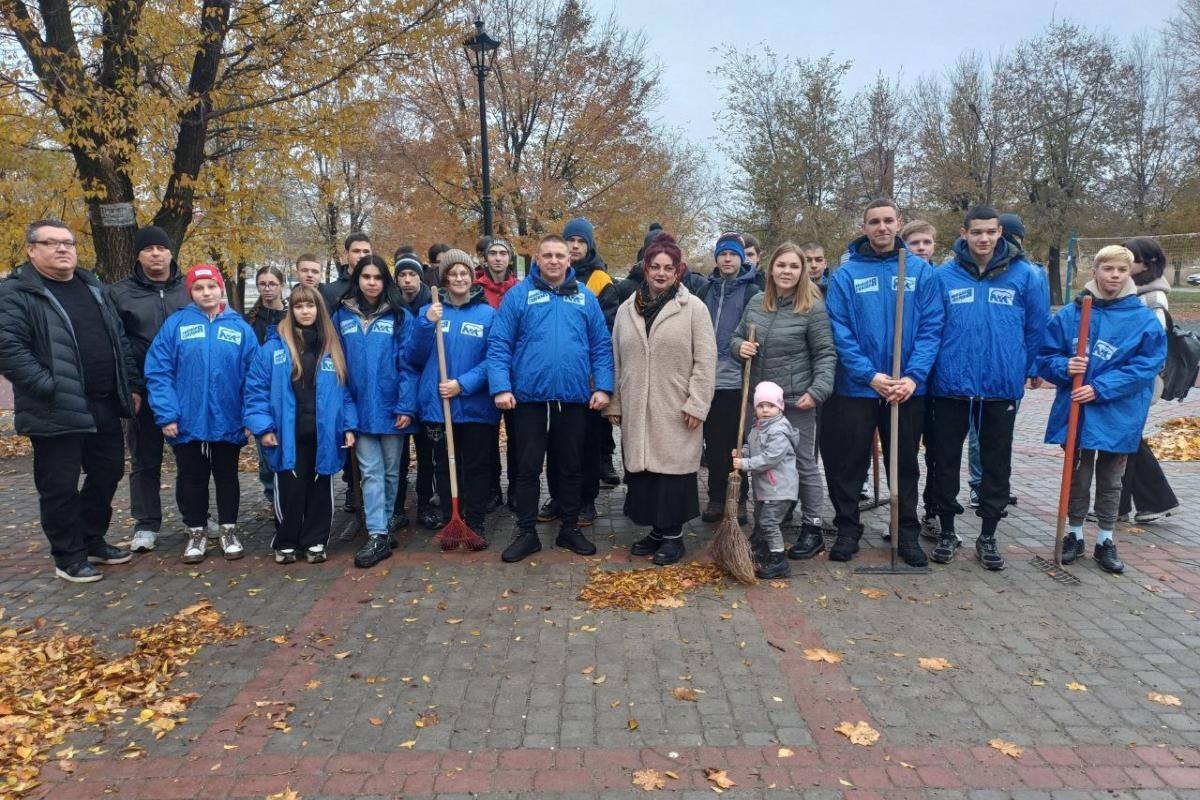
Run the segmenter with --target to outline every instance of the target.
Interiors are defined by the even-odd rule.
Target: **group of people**
[[[782,243],[761,263],[753,236],[724,233],[714,247],[715,267],[708,277],[688,269],[677,241],[652,225],[629,278],[613,278],[598,252],[593,225],[579,218],[540,240],[526,277],[516,275],[514,250],[501,239],[483,238],[474,254],[435,244],[425,266],[409,247],[399,249],[390,268],[363,232],[348,236],[338,277],[325,284],[319,258],[300,255],[289,295],[282,270],[265,266],[256,277],[259,299],[244,317],[230,308],[221,271],[206,263],[181,272],[166,234],[154,226],[137,231],[132,276],[107,287],[78,265],[73,234],[60,220],[36,220],[26,231],[27,262],[0,284],[0,370],[15,386],[17,432],[31,437],[42,521],[59,577],[80,583],[102,578],[95,565],[126,563],[132,554],[105,541],[128,441],[134,552],[153,550],[162,524],[160,485],[164,446],[171,444],[177,465],[176,498],[187,533],[181,559],[196,564],[218,548],[226,559],[240,558],[238,457],[251,437],[259,448],[259,476],[275,514],[274,557],[280,563],[325,561],[334,512],[334,477],[343,474],[346,510],[361,511],[367,537],[354,562],[367,568],[392,555],[395,531],[411,524],[405,511],[410,457],[415,453],[416,516],[431,531],[444,526],[455,468],[463,520],[487,547],[487,515],[507,503],[517,531],[500,558],[515,563],[542,549],[537,523],[558,521],[556,545],[587,556],[597,551],[583,530],[594,522],[600,485],[620,483],[612,460],[619,428],[627,489],[623,512],[646,532],[630,550],[665,566],[684,557],[683,526],[698,516],[710,523],[722,517],[730,472],[747,470],[736,512],[745,524],[753,491],[756,574],[763,578],[787,577],[790,562],[822,553],[822,471],[838,534],[828,558],[848,562],[860,548],[859,502],[877,432],[887,452],[891,404],[899,405],[899,556],[912,565],[928,563],[919,536],[934,538],[933,559],[948,564],[962,542],[956,528],[962,446],[972,441],[972,501],[982,525],[974,547],[984,568],[1003,569],[996,531],[1007,507],[1014,423],[1024,388],[1048,380],[1058,387],[1046,441],[1062,442],[1070,401],[1084,402],[1065,560],[1078,557],[1095,474],[1096,559],[1105,570],[1121,571],[1111,531],[1132,496],[1140,514],[1168,513],[1176,503],[1140,435],[1166,353],[1165,320],[1136,296],[1165,311],[1162,253],[1150,239],[1098,252],[1086,293],[1094,296],[1088,358],[1075,358],[1079,308],[1072,302],[1051,319],[1047,276],[1024,252],[1021,220],[984,205],[968,210],[948,261],[935,269],[936,231],[925,221],[904,222],[894,201],[871,202],[841,265],[830,271],[821,245]],[[923,440],[926,466],[925,517],[918,515],[919,451]],[[798,516],[799,537],[787,549],[782,527]],[[743,367],[748,365],[754,400],[743,407]],[[707,504],[701,510],[698,474],[707,462]],[[893,340],[898,325],[901,370],[892,374]],[[215,486],[216,520],[210,523],[209,482]],[[501,468],[501,422],[507,439],[506,467]],[[448,452],[446,426],[453,424],[456,453]],[[752,420],[748,437],[737,440],[741,420]],[[904,292],[903,318],[896,320],[897,292]],[[540,503],[543,470],[550,498]]]

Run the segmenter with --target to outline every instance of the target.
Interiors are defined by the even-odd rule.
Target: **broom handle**
[[[1065,536],[1066,520],[1077,440],[1077,430],[1081,404],[1072,400],[1069,411],[1057,517],[1054,561],[1057,566],[1062,567],[1062,554]],[[1090,317],[1092,302],[1092,297],[1086,293],[1082,298],[1082,304],[1077,338],[1076,357],[1083,357],[1087,355],[1090,332]],[[1072,382],[1072,391],[1079,388],[1083,385],[1084,373],[1074,375]]]
[[[898,553],[899,527],[898,451],[899,427],[899,404],[894,402],[890,404],[889,459],[889,492],[892,566],[895,565]],[[898,268],[895,316],[893,336],[892,379],[898,381],[901,377],[901,350],[905,291],[906,251],[901,246],[898,256]]]
[[[456,505],[452,512],[457,514],[458,484],[457,477],[455,445],[450,403],[450,399],[443,397],[442,402],[446,432],[449,474],[452,500]],[[445,350],[442,328],[442,319],[435,323],[435,335],[437,348],[440,382],[447,382],[447,372]],[[434,304],[439,302],[439,291],[437,287],[432,287],[432,295]],[[443,307],[443,317],[445,311]]]
[[[739,417],[739,423],[737,445],[739,452],[742,446],[744,434],[745,422],[747,414],[747,408],[749,384],[749,378],[752,358],[745,360],[743,367],[743,373],[742,400],[741,407],[742,413]],[[748,341],[754,343],[756,334],[754,325],[750,323],[748,333]]]

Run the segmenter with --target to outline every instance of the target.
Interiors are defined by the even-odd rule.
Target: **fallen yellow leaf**
[[[780,747],[777,752],[777,758],[789,758],[794,756],[794,751],[788,748]]]
[[[928,658],[922,657],[918,659],[919,667],[932,671],[941,671],[948,669],[955,668],[955,665],[943,658],[939,657]]]
[[[1072,681],[1066,684],[1066,689],[1073,691],[1087,692],[1089,688],[1085,685],[1074,681]]]
[[[678,700],[696,702],[698,699],[697,691],[695,689],[688,687],[675,687],[672,692],[673,696]]]
[[[373,726],[379,726],[383,725],[383,720],[378,717],[369,717],[368,722]]]
[[[842,662],[843,658],[841,654],[822,648],[812,648],[804,650],[804,655],[807,660],[814,662],[824,662],[834,664]]]
[[[352,654],[348,651],[335,654],[334,657],[337,660],[343,660]]]
[[[1022,748],[1014,743],[1005,741],[1000,739],[993,739],[989,741],[989,746],[1008,756],[1017,759],[1021,758],[1024,752]]]
[[[1148,699],[1160,704],[1170,706],[1181,706],[1182,704],[1180,699],[1172,695],[1155,692],[1148,692]]]
[[[861,594],[871,599],[879,599],[887,596],[889,592],[879,589],[871,587],[866,587],[860,590],[860,594]]]
[[[842,722],[833,730],[845,736],[854,744],[864,746],[872,746],[880,737],[880,733],[874,729],[865,721],[859,721],[856,725],[849,722]]]
[[[707,780],[715,786],[721,789],[726,789],[731,788],[737,785],[733,780],[728,777],[727,771],[714,768],[705,768],[705,776]]]
[[[399,747],[409,749],[411,750],[416,744],[416,739],[412,740],[408,740],[399,744]]]
[[[637,786],[646,791],[652,791],[662,789],[665,785],[665,781],[659,773],[653,769],[637,770],[633,774],[633,785]]]

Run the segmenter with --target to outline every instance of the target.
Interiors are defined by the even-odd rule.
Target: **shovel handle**
[[[1062,553],[1065,535],[1066,520],[1077,442],[1077,432],[1081,403],[1072,400],[1069,409],[1057,518],[1054,563],[1062,568]],[[1092,297],[1085,293],[1082,298],[1076,350],[1076,357],[1086,357],[1089,347],[1090,325],[1090,317],[1092,306]],[[1084,373],[1074,375],[1072,382],[1072,390],[1078,389],[1083,385]]]

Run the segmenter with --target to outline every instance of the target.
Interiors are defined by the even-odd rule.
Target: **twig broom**
[[[710,548],[710,556],[715,564],[741,583],[752,585],[757,583],[750,544],[738,521],[737,507],[741,489],[742,478],[740,470],[734,469],[729,475],[723,520],[718,527]],[[751,359],[746,359],[743,368],[743,379],[741,404],[739,408],[739,427],[736,447],[740,449],[743,443]],[[752,324],[749,330],[749,342],[755,342],[755,330]]]

